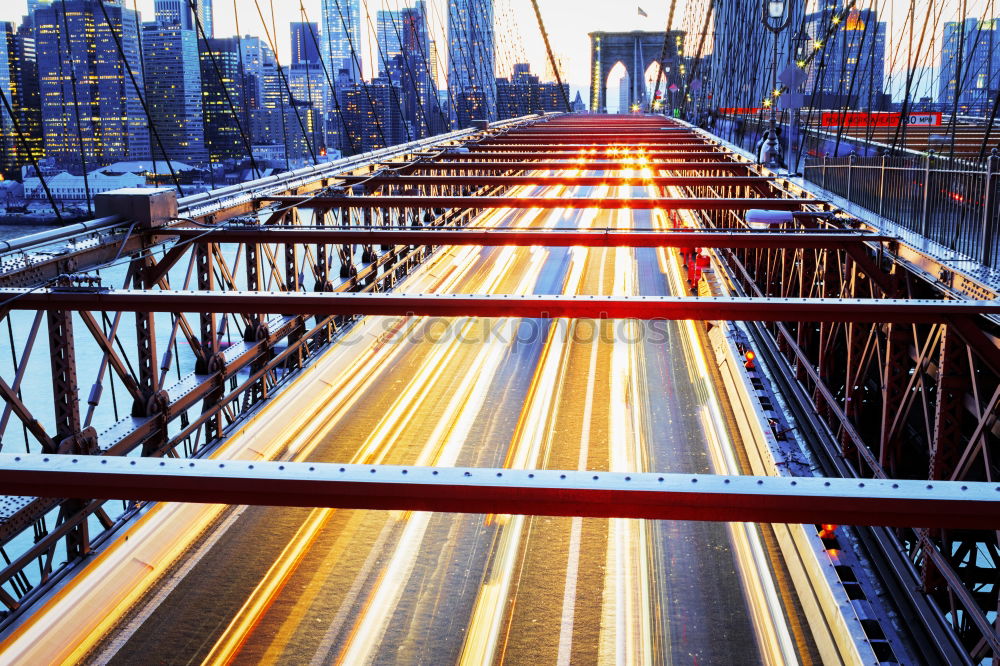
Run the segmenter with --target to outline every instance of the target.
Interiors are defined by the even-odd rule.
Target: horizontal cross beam
[[[535,151],[533,147],[527,146],[519,149],[511,149],[505,152],[473,151],[464,153],[460,152],[448,152],[436,155],[432,158],[439,161],[466,160],[527,160],[536,159],[559,160],[575,160],[587,157],[579,151]],[[702,149],[693,151],[691,147],[686,147],[675,151],[653,150],[647,151],[640,155],[629,156],[625,155],[605,155],[612,158],[630,158],[637,159],[644,158],[650,161],[669,159],[679,160],[690,159],[696,160],[709,157],[724,158],[729,158],[729,154],[707,146]]]
[[[474,186],[602,186],[725,186],[758,185],[773,182],[770,178],[762,176],[738,176],[734,175],[716,176],[653,176],[649,177],[635,176],[625,177],[619,176],[539,175],[495,175],[479,176],[431,175],[375,176],[347,176],[339,179],[347,184],[394,185],[422,186],[427,185]]]
[[[560,143],[556,144],[542,143],[534,143],[526,144],[499,140],[491,141],[466,144],[470,150],[502,151],[509,150],[522,150],[527,144],[533,151],[561,151],[574,150],[579,151],[596,149],[592,144],[584,143]],[[714,147],[718,145],[709,143],[703,139],[696,137],[688,138],[673,138],[670,142],[640,143],[629,144],[625,149],[630,151],[641,150],[682,150],[692,147]],[[603,148],[599,151],[604,152],[614,150],[615,147]]]
[[[274,202],[284,205],[295,205],[306,208],[459,208],[480,209],[507,208],[512,209],[557,208],[618,210],[623,209],[646,210],[654,209],[675,210],[699,210],[710,209],[733,210],[763,209],[778,210],[798,210],[805,205],[814,205],[821,202],[814,199],[780,198],[693,198],[653,197],[649,198],[603,197],[567,197],[465,196],[359,196],[355,197],[329,196],[276,195],[259,197],[257,201]]]
[[[1000,315],[1000,300],[922,300],[718,297],[545,295],[356,293],[212,291],[103,290],[67,289],[0,289],[0,309],[29,310],[69,310],[149,312],[227,312],[294,313],[303,315],[454,316],[668,320],[690,320],[887,322],[892,323],[939,322],[953,316]]]
[[[595,145],[629,146],[636,144],[654,144],[658,142],[669,143],[674,140],[677,134],[665,134],[658,132],[629,134],[625,135],[618,131],[598,132],[589,131],[585,132],[568,132],[564,134],[540,133],[529,136],[522,135],[514,136],[508,135],[504,137],[504,142],[521,144],[542,143],[546,144],[567,143],[573,144],[584,143]]]
[[[940,527],[960,529],[1000,529],[1000,485],[993,483],[817,478],[797,478],[687,474],[381,466],[320,463],[257,462],[95,456],[0,454],[0,486],[6,494],[62,497],[389,510],[716,521]]]
[[[749,171],[751,164],[725,160],[695,162],[689,161],[655,161],[645,165],[640,165],[634,160],[604,160],[596,159],[583,162],[557,161],[530,161],[464,162],[418,162],[403,168],[410,170],[421,170],[430,169],[451,171],[466,170],[487,171],[550,170],[599,171],[631,170],[647,167],[654,171],[697,171],[701,172],[716,170]]]
[[[857,232],[831,233],[791,233],[762,231],[732,232],[710,231],[655,231],[596,229],[565,231],[474,227],[452,228],[368,227],[314,227],[262,225],[245,227],[220,227],[209,233],[202,227],[178,227],[157,229],[154,234],[159,237],[198,238],[215,243],[295,243],[445,245],[582,247],[692,247],[731,248],[840,248],[865,242],[889,242],[893,237]]]

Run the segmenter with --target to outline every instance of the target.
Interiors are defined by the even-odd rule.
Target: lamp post
[[[791,12],[786,10],[786,0],[763,0],[763,10],[762,21],[766,29],[773,34],[773,49],[771,87],[769,94],[769,126],[767,143],[768,147],[768,162],[773,161],[778,152],[778,146],[776,128],[776,99],[773,93],[777,88],[778,39],[780,34],[789,24],[791,20]]]
[[[788,139],[788,158],[786,162],[789,166],[789,176],[798,175],[798,167],[801,156],[801,150],[796,148],[799,142],[801,105],[796,104],[791,108],[792,118],[792,125]],[[794,57],[794,66],[804,70],[808,45],[812,39],[805,31],[803,26],[791,40]],[[794,87],[798,89],[801,85]]]

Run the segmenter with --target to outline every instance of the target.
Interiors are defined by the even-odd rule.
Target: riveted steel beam
[[[438,161],[481,160],[530,160],[534,159],[561,160],[575,160],[585,156],[579,151],[563,151],[559,152],[545,151],[537,152],[527,146],[520,150],[510,149],[504,152],[475,151],[465,152],[448,152],[437,155],[433,158]],[[666,159],[680,160],[689,159],[695,160],[711,157],[729,159],[729,155],[715,149],[710,146],[698,147],[687,146],[675,151],[668,151],[659,149],[643,151],[641,158],[651,161]],[[625,155],[607,155],[614,158],[629,158]],[[635,156],[636,160],[640,158],[639,154]]]
[[[402,168],[405,173],[416,170],[477,171],[489,171],[508,172],[522,170],[536,171],[541,170],[603,171],[632,170],[639,168],[648,168],[653,171],[693,171],[701,173],[716,171],[737,171],[748,173],[753,165],[720,159],[700,161],[652,161],[641,165],[635,160],[595,160],[558,161],[554,160],[534,161],[454,162],[439,162],[421,161]]]
[[[466,208],[483,209],[498,208],[521,209],[545,208],[590,209],[617,210],[621,209],[644,210],[654,209],[675,210],[702,210],[707,209],[730,210],[766,209],[779,210],[798,210],[805,205],[814,205],[821,202],[812,199],[726,198],[618,198],[614,197],[570,198],[460,196],[423,197],[409,196],[334,197],[324,196],[278,196],[263,196],[257,200],[307,208],[331,208],[336,207],[359,208]]]
[[[988,483],[878,479],[802,478],[653,473],[382,466],[323,463],[255,462],[93,456],[0,454],[0,482],[7,493],[48,497],[74,496],[213,503],[393,510],[716,521],[743,521],[781,523],[814,523],[990,529],[1000,528],[1000,484]]]
[[[443,185],[448,186],[600,186],[723,186],[760,185],[768,183],[772,180],[762,176],[654,176],[648,177],[638,176],[624,177],[619,175],[609,176],[549,175],[488,175],[484,176],[424,175],[403,176],[393,175],[346,176],[340,180],[347,184],[414,186]]]
[[[892,237],[858,232],[830,233],[804,233],[757,231],[652,231],[597,229],[565,231],[473,227],[455,228],[341,228],[261,225],[256,227],[222,227],[210,233],[213,243],[278,243],[377,244],[517,246],[652,247],[780,248],[839,248],[851,244],[892,241]],[[175,227],[158,230],[157,235],[188,239],[206,235],[205,227]]]
[[[225,312],[296,313],[306,315],[383,315],[518,317],[541,318],[559,317],[613,319],[681,320],[802,321],[932,322],[951,317],[970,317],[980,315],[1000,315],[1000,301],[940,300],[717,297],[711,298],[658,296],[472,295],[464,294],[340,293],[213,291],[153,291],[139,290],[1,289],[0,300],[8,301],[8,308],[24,310],[67,310],[166,312]]]

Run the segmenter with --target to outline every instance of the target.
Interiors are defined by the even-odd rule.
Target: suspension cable
[[[564,102],[566,111],[570,113],[571,109],[568,92],[568,88],[564,88],[558,65],[554,56],[537,0],[532,0],[532,4],[548,56],[549,61],[553,69],[557,84]]]
[[[656,81],[654,87],[654,95],[650,98],[649,111],[652,111],[653,100],[659,96],[660,92],[660,85],[665,73],[665,62],[668,56],[671,30],[676,4],[676,0],[671,0],[665,30],[664,40],[658,64]]]

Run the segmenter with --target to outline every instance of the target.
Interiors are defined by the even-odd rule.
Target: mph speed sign
[[[915,112],[907,115],[907,124],[911,126],[915,125],[922,126],[938,126],[942,124],[942,114],[939,112]]]
[[[821,115],[821,125],[827,127],[895,127],[901,124],[903,114],[896,112],[870,113],[862,112],[826,112]],[[906,124],[910,126],[941,126],[942,113],[938,112],[912,112],[906,115]]]

